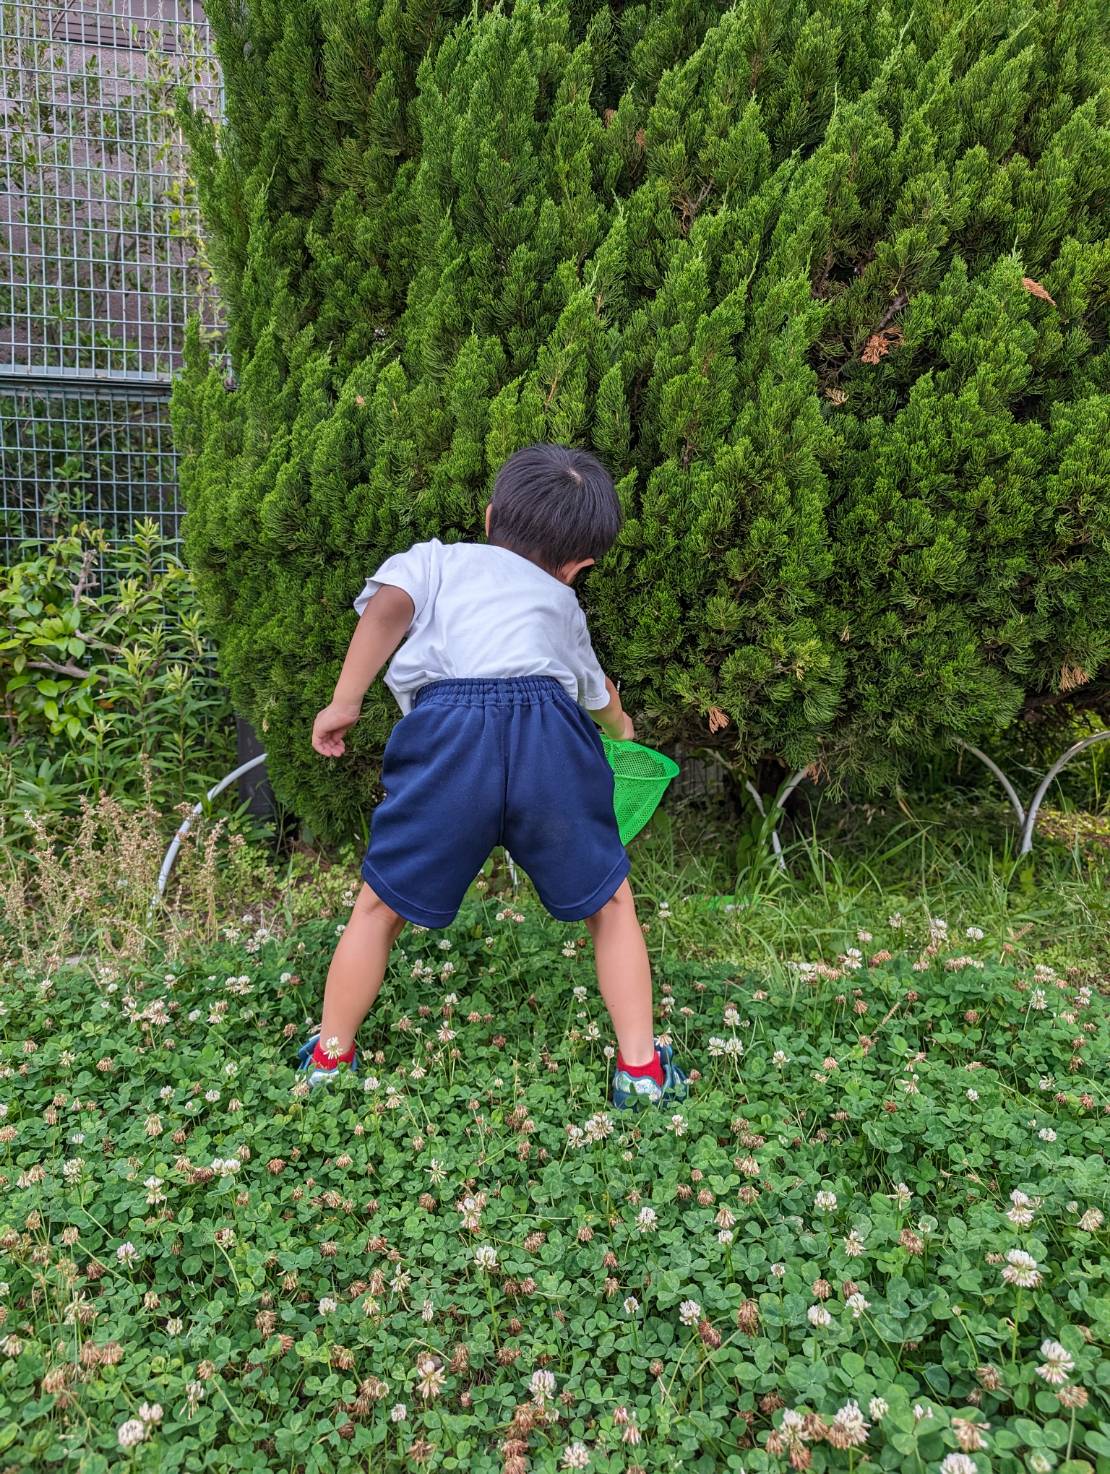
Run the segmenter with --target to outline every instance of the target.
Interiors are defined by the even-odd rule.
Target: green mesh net
[[[608,760],[615,776],[614,806],[621,842],[626,845],[648,822],[659,803],[666,788],[679,771],[677,764],[661,753],[632,741],[616,741],[602,735],[602,740]]]

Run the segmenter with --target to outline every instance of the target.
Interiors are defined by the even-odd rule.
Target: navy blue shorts
[[[363,880],[400,916],[425,927],[445,927],[453,921],[465,893],[495,846],[502,845],[531,878],[546,908],[555,918],[572,922],[591,916],[612,898],[631,868],[619,835],[613,808],[613,778],[595,723],[553,677],[436,681],[418,690],[412,710],[395,725],[384,752],[382,780],[387,796],[373,813],[370,842],[362,867]]]

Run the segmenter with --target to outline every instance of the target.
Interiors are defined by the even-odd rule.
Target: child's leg
[[[635,1066],[654,1060],[653,1013],[651,971],[644,937],[637,919],[633,895],[627,878],[611,899],[586,922],[594,943],[599,988],[611,1018],[621,1056],[626,1064]]]
[[[383,902],[368,885],[364,883],[333,956],[326,982],[319,1042],[326,1048],[329,1040],[338,1039],[337,1053],[348,1051],[362,1022],[378,994],[387,966],[390,950],[405,926],[405,921]]]

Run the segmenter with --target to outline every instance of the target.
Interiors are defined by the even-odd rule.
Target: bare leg
[[[608,903],[585,922],[593,939],[599,988],[611,1019],[622,1059],[631,1066],[649,1063],[654,1059],[653,1013],[651,970],[643,934],[637,919],[633,894],[627,878]]]
[[[391,949],[405,927],[405,921],[383,902],[369,886],[364,884],[335,950],[326,981],[320,1033],[321,1044],[326,1048],[330,1039],[338,1039],[338,1053],[345,1053],[353,1042],[358,1029],[377,996],[383,980]]]

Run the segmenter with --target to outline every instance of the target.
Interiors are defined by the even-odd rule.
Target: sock
[[[355,1047],[353,1043],[350,1048],[333,1059],[328,1056],[324,1049],[322,1041],[318,1040],[315,1046],[312,1058],[312,1064],[318,1068],[329,1069],[335,1068],[340,1062],[353,1063],[355,1054]]]
[[[661,1087],[664,1083],[664,1076],[658,1053],[654,1053],[651,1061],[642,1065],[630,1066],[624,1061],[618,1047],[617,1058],[617,1068],[626,1072],[632,1076],[649,1076]]]

